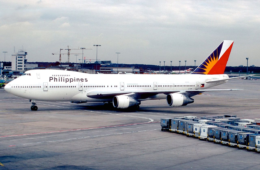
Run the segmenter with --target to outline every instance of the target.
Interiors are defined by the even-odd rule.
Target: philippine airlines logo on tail
[[[228,40],[224,40],[218,47],[200,66],[196,68],[192,74],[224,74],[225,69],[230,55],[231,50],[233,45],[233,41]]]

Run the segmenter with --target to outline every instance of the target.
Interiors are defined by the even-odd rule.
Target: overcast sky
[[[259,53],[260,55],[260,1],[252,0],[246,0],[242,1],[238,0],[166,0],[162,1],[156,0],[126,0],[122,1],[116,0],[72,0],[0,0],[0,61],[4,59],[4,55],[1,51],[7,51],[7,60],[11,61],[11,56],[14,52],[14,45],[16,51],[22,48],[28,52],[28,61],[58,61],[58,55],[52,55],[52,53],[59,53],[59,48],[65,48],[69,45],[72,48],[78,48],[83,47],[93,49],[84,51],[84,56],[88,59],[96,59],[96,50],[93,44],[102,44],[98,51],[98,60],[109,60],[116,62],[116,52],[120,52],[119,59],[119,63],[159,64],[159,61],[166,61],[166,65],[170,65],[170,61],[177,66],[180,59],[184,65],[184,60],[187,60],[187,65],[194,65],[194,60],[197,60],[197,64],[201,63],[223,40],[235,40],[228,66],[246,65],[246,57],[249,57],[249,65],[255,65],[260,66]],[[72,54],[70,59],[76,62],[76,56]],[[62,62],[67,61],[67,56],[63,55]],[[71,53],[80,53],[82,51],[76,50]]]

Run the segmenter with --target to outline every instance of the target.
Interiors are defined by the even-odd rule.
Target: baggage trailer
[[[247,122],[252,124],[256,124],[256,121],[253,119],[240,119],[241,122]]]
[[[198,123],[193,125],[194,137],[198,138],[199,137],[201,132],[201,128],[202,126],[206,126],[206,124]]]
[[[214,136],[213,136],[215,144],[216,143],[221,143],[221,136],[222,130],[226,130],[225,129],[220,127],[215,129],[214,130]]]
[[[215,123],[216,122],[228,121],[230,119],[215,119]]]
[[[185,124],[183,134],[187,135],[188,131],[188,127],[189,128],[193,130],[193,123],[198,123],[191,120],[189,120],[185,122]],[[189,125],[191,126],[188,126]]]
[[[171,129],[170,127],[169,131],[174,132],[176,132],[178,130],[179,120],[182,120],[178,118],[175,118],[171,120]]]
[[[186,122],[189,122],[191,120],[186,120],[183,119],[179,120],[179,122],[177,132],[180,133],[184,133],[185,132],[185,128]]]
[[[184,119],[187,120],[192,120],[197,119],[197,116],[184,116]]]
[[[201,125],[199,136],[198,138],[202,140],[206,140],[208,136],[208,132],[209,128],[217,128],[217,126],[211,125],[204,124],[206,125],[202,126]]]
[[[248,146],[245,148],[248,150],[256,150],[257,144],[256,146],[257,142],[256,138],[258,137],[260,140],[260,135],[252,134],[253,135],[249,135],[249,139]]]
[[[247,147],[248,145],[249,139],[249,135],[253,134],[254,133],[246,132],[240,132],[239,134],[238,132],[237,146],[238,148],[242,148],[242,149]]]
[[[254,143],[256,143],[255,148],[256,146],[255,150],[258,152],[260,152],[260,136],[256,136],[256,140],[255,138],[256,142]]]
[[[214,116],[211,118],[219,119],[223,119],[225,117],[223,116]]]
[[[187,134],[185,135],[190,136],[194,136],[195,132],[194,134],[194,125],[199,123],[197,122],[187,122],[186,125],[186,130]]]
[[[234,115],[224,115],[225,118],[232,118],[232,117],[236,118],[238,116]]]
[[[218,127],[226,123],[221,122],[209,121],[207,122],[206,123],[206,124],[211,125],[218,126]]]
[[[229,129],[230,125],[231,126],[233,125],[222,123],[224,124],[219,124],[219,127],[227,129]]]
[[[237,121],[239,122],[234,122],[234,126],[238,126],[245,127],[245,128],[249,125],[251,125],[251,123],[247,122],[243,122]]]
[[[229,133],[234,131],[235,130],[227,129],[223,129],[221,133],[221,144],[226,145],[228,145],[229,141]]]
[[[238,133],[241,133],[243,131],[232,130],[234,131],[230,131],[228,135],[229,141],[228,145],[231,146],[237,146]]]
[[[197,123],[206,124],[206,122],[210,121],[211,120],[201,119],[197,121],[199,122]]]
[[[224,120],[220,122],[228,124],[233,125],[235,125],[233,124],[237,121],[232,120],[228,120],[226,121]]]
[[[168,131],[169,131],[171,123],[171,119],[165,118],[167,119],[161,119],[161,131],[167,130]]]
[[[239,131],[243,131],[243,129],[247,129],[245,127],[237,126],[229,126],[228,129]]]
[[[230,119],[228,120],[235,121],[240,121],[240,118],[238,117],[231,117],[227,119]]]
[[[247,132],[255,134],[260,134],[260,130],[248,128],[243,129],[244,132]]]
[[[260,126],[258,125],[248,125],[247,128],[250,128],[260,130]]]
[[[220,128],[216,126],[217,127],[209,127],[208,130],[207,140],[210,141],[214,141],[214,133],[215,129]]]

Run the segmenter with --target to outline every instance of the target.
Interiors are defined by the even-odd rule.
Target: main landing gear
[[[38,110],[38,106],[37,108],[36,103],[31,100],[29,101],[32,103],[31,110],[33,111],[37,111]]]

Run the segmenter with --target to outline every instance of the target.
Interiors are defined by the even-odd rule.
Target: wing
[[[248,76],[238,76],[240,77],[235,77],[223,79],[215,80],[209,80],[205,82],[207,83],[212,83],[219,82],[223,82],[234,79],[242,78],[246,78]]]
[[[233,91],[242,90],[240,89],[202,89],[198,90],[194,90],[180,91],[142,91],[118,91],[112,92],[98,91],[94,91],[87,93],[87,97],[99,99],[109,99],[115,97],[113,96],[122,95],[130,95],[135,98],[138,99],[143,99],[150,98],[158,94],[163,94],[167,95],[171,93],[184,93],[190,97],[200,94],[204,92],[210,92],[229,91]]]

